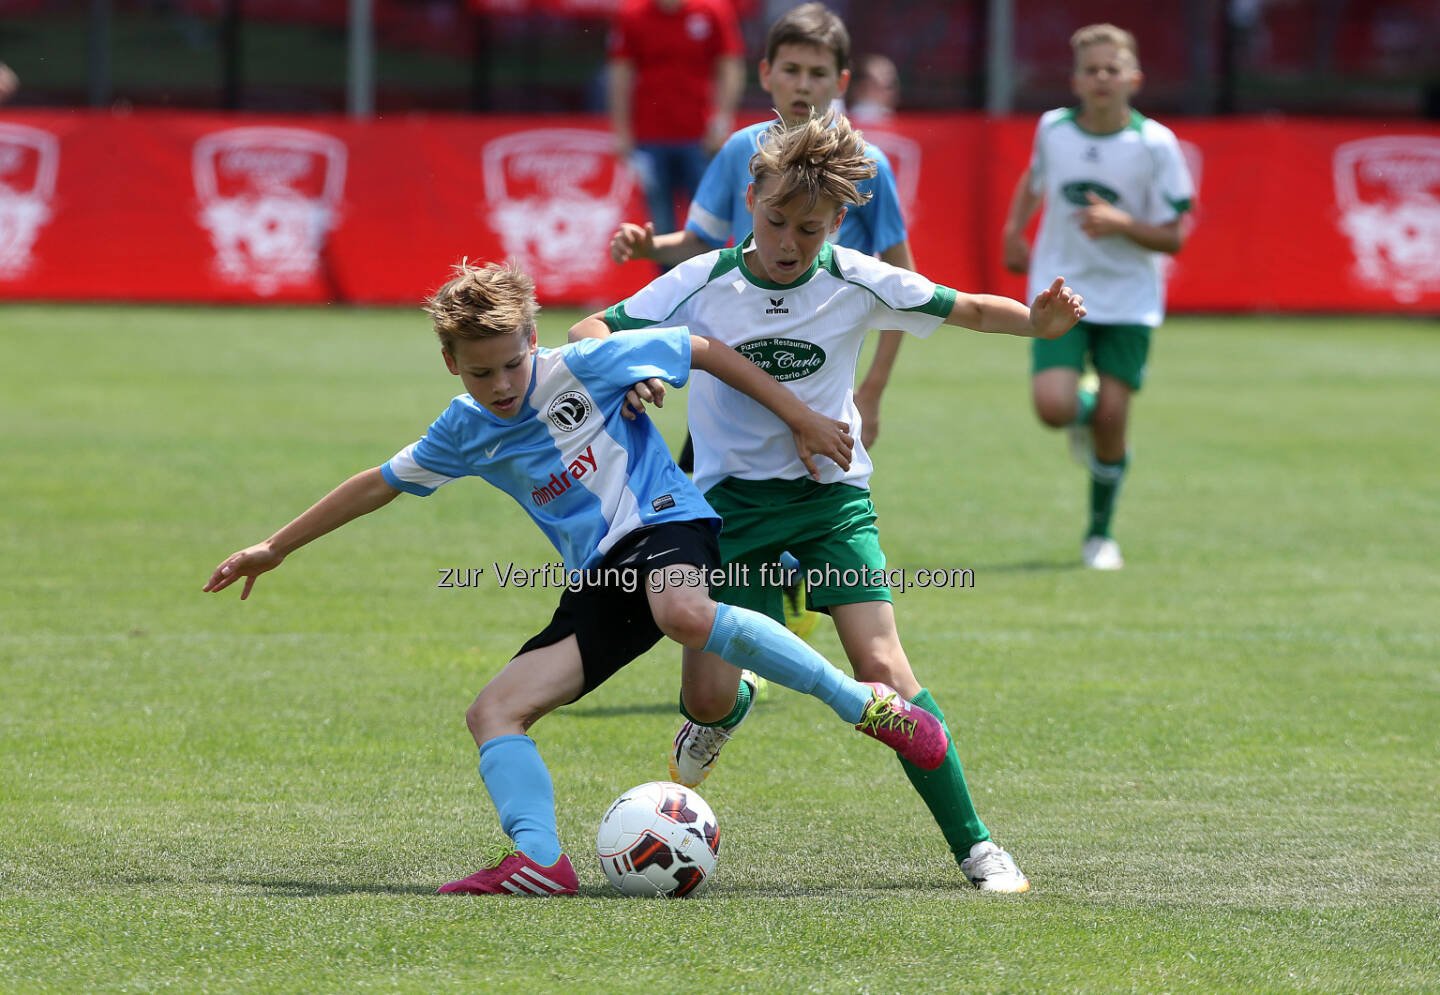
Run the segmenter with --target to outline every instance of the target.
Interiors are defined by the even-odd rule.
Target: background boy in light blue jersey
[[[260,574],[275,568],[295,549],[391,501],[402,491],[423,496],[462,476],[481,476],[519,501],[561,553],[568,576],[580,570],[585,581],[566,588],[553,618],[481,691],[465,715],[480,753],[480,771],[509,841],[481,871],[439,889],[449,893],[538,895],[575,894],[579,879],[559,843],[552,781],[528,730],[541,716],[587,693],[665,636],[730,662],[684,669],[681,698],[703,714],[709,684],[735,680],[733,664],[819,698],[859,729],[929,770],[942,764],[949,741],[942,724],[885,686],[861,684],[841,673],[781,625],[755,612],[712,602],[708,583],[718,565],[718,517],[676,465],[650,419],[621,417],[627,390],[650,377],[681,387],[693,369],[705,371],[769,407],[792,428],[801,459],[816,474],[815,454],[848,466],[852,441],[844,424],[819,415],[736,351],[672,326],[624,338],[540,350],[536,340],[534,284],[514,266],[460,264],[456,275],[428,303],[447,367],[466,386],[421,438],[380,466],[358,473],[265,541],[236,552],[216,567],[203,590],[220,591],[244,577],[243,600]]]

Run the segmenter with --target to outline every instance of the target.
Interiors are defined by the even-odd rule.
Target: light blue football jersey
[[[774,123],[766,120],[733,133],[709,164],[691,203],[685,227],[713,248],[723,247],[733,240],[737,245],[752,231],[753,215],[746,207],[746,192],[751,180],[749,165],[751,157],[758,151],[760,138]],[[842,246],[873,256],[908,239],[899,196],[891,167],[882,150],[867,143],[865,155],[876,162],[877,175],[858,184],[860,191],[874,195],[864,206],[850,206],[837,234],[831,236],[831,240]]]
[[[625,395],[634,383],[653,376],[679,388],[688,380],[691,358],[690,333],[686,327],[672,327],[537,350],[522,409],[509,420],[493,415],[467,394],[458,395],[418,441],[404,448],[381,467],[384,478],[393,487],[421,497],[458,478],[477,475],[507,493],[523,507],[559,551],[568,570],[597,567],[607,552],[635,529],[665,522],[707,520],[718,530],[719,518],[674,461],[662,437],[646,414],[629,421],[620,415]]]

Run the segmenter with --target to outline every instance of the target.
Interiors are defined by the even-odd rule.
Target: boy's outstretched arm
[[[633,259],[651,259],[665,266],[674,266],[712,248],[690,229],[659,235],[655,235],[653,223],[647,222],[643,225],[625,222],[614,232],[610,245],[610,253],[613,263],[622,264]]]
[[[380,469],[376,467],[354,475],[265,541],[231,554],[215,568],[202,591],[219,592],[243,577],[247,579],[240,598],[246,599],[260,574],[278,567],[289,553],[358,517],[384,506],[400,493],[385,481]]]
[[[1039,294],[1028,309],[1019,301],[999,296],[958,293],[952,308],[944,323],[988,333],[1000,333],[1047,339],[1059,338],[1086,314],[1082,298],[1063,282],[1063,278],[1057,278],[1050,286]]]
[[[820,480],[819,471],[811,458],[815,455],[825,456],[846,470],[850,465],[854,442],[847,424],[829,418],[813,410],[767,373],[730,347],[708,338],[692,335],[692,368],[709,373],[729,386],[748,395],[776,414],[791,429],[802,462],[813,479]]]

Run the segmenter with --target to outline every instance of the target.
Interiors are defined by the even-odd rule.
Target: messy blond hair
[[[1077,30],[1071,36],[1070,45],[1077,59],[1082,50],[1092,45],[1108,43],[1114,45],[1123,52],[1127,52],[1138,67],[1138,47],[1135,37],[1131,32],[1108,23],[1100,23],[1088,25]]]
[[[446,353],[453,356],[455,342],[533,331],[539,307],[535,297],[533,280],[512,260],[503,264],[489,263],[480,268],[463,259],[452,269],[455,276],[425,301],[424,309],[432,318],[434,329]]]
[[[764,195],[764,201],[783,206],[800,197],[807,212],[823,197],[840,205],[862,205],[873,195],[859,191],[858,182],[876,176],[877,168],[874,161],[865,155],[866,143],[861,133],[843,116],[831,110],[822,117],[811,116],[807,121],[789,128],[779,120],[760,138],[759,149],[750,159],[750,169],[757,191],[763,179],[774,177],[779,181]]]

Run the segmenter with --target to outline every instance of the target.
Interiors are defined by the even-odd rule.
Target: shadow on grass
[[[254,888],[274,896],[311,897],[370,894],[421,895],[434,894],[439,885],[404,885],[373,883],[316,882],[288,880],[240,879],[223,882],[236,886]]]
[[[1084,568],[1078,558],[1060,560],[1033,560],[1014,563],[1005,563],[985,565],[978,565],[971,567],[977,580],[989,573],[1005,574],[1053,571],[1060,572],[1077,571]]]
[[[631,715],[649,714],[679,716],[677,703],[672,698],[666,701],[646,704],[633,704],[568,706],[551,713],[556,716],[566,716],[582,718],[610,718]]]

